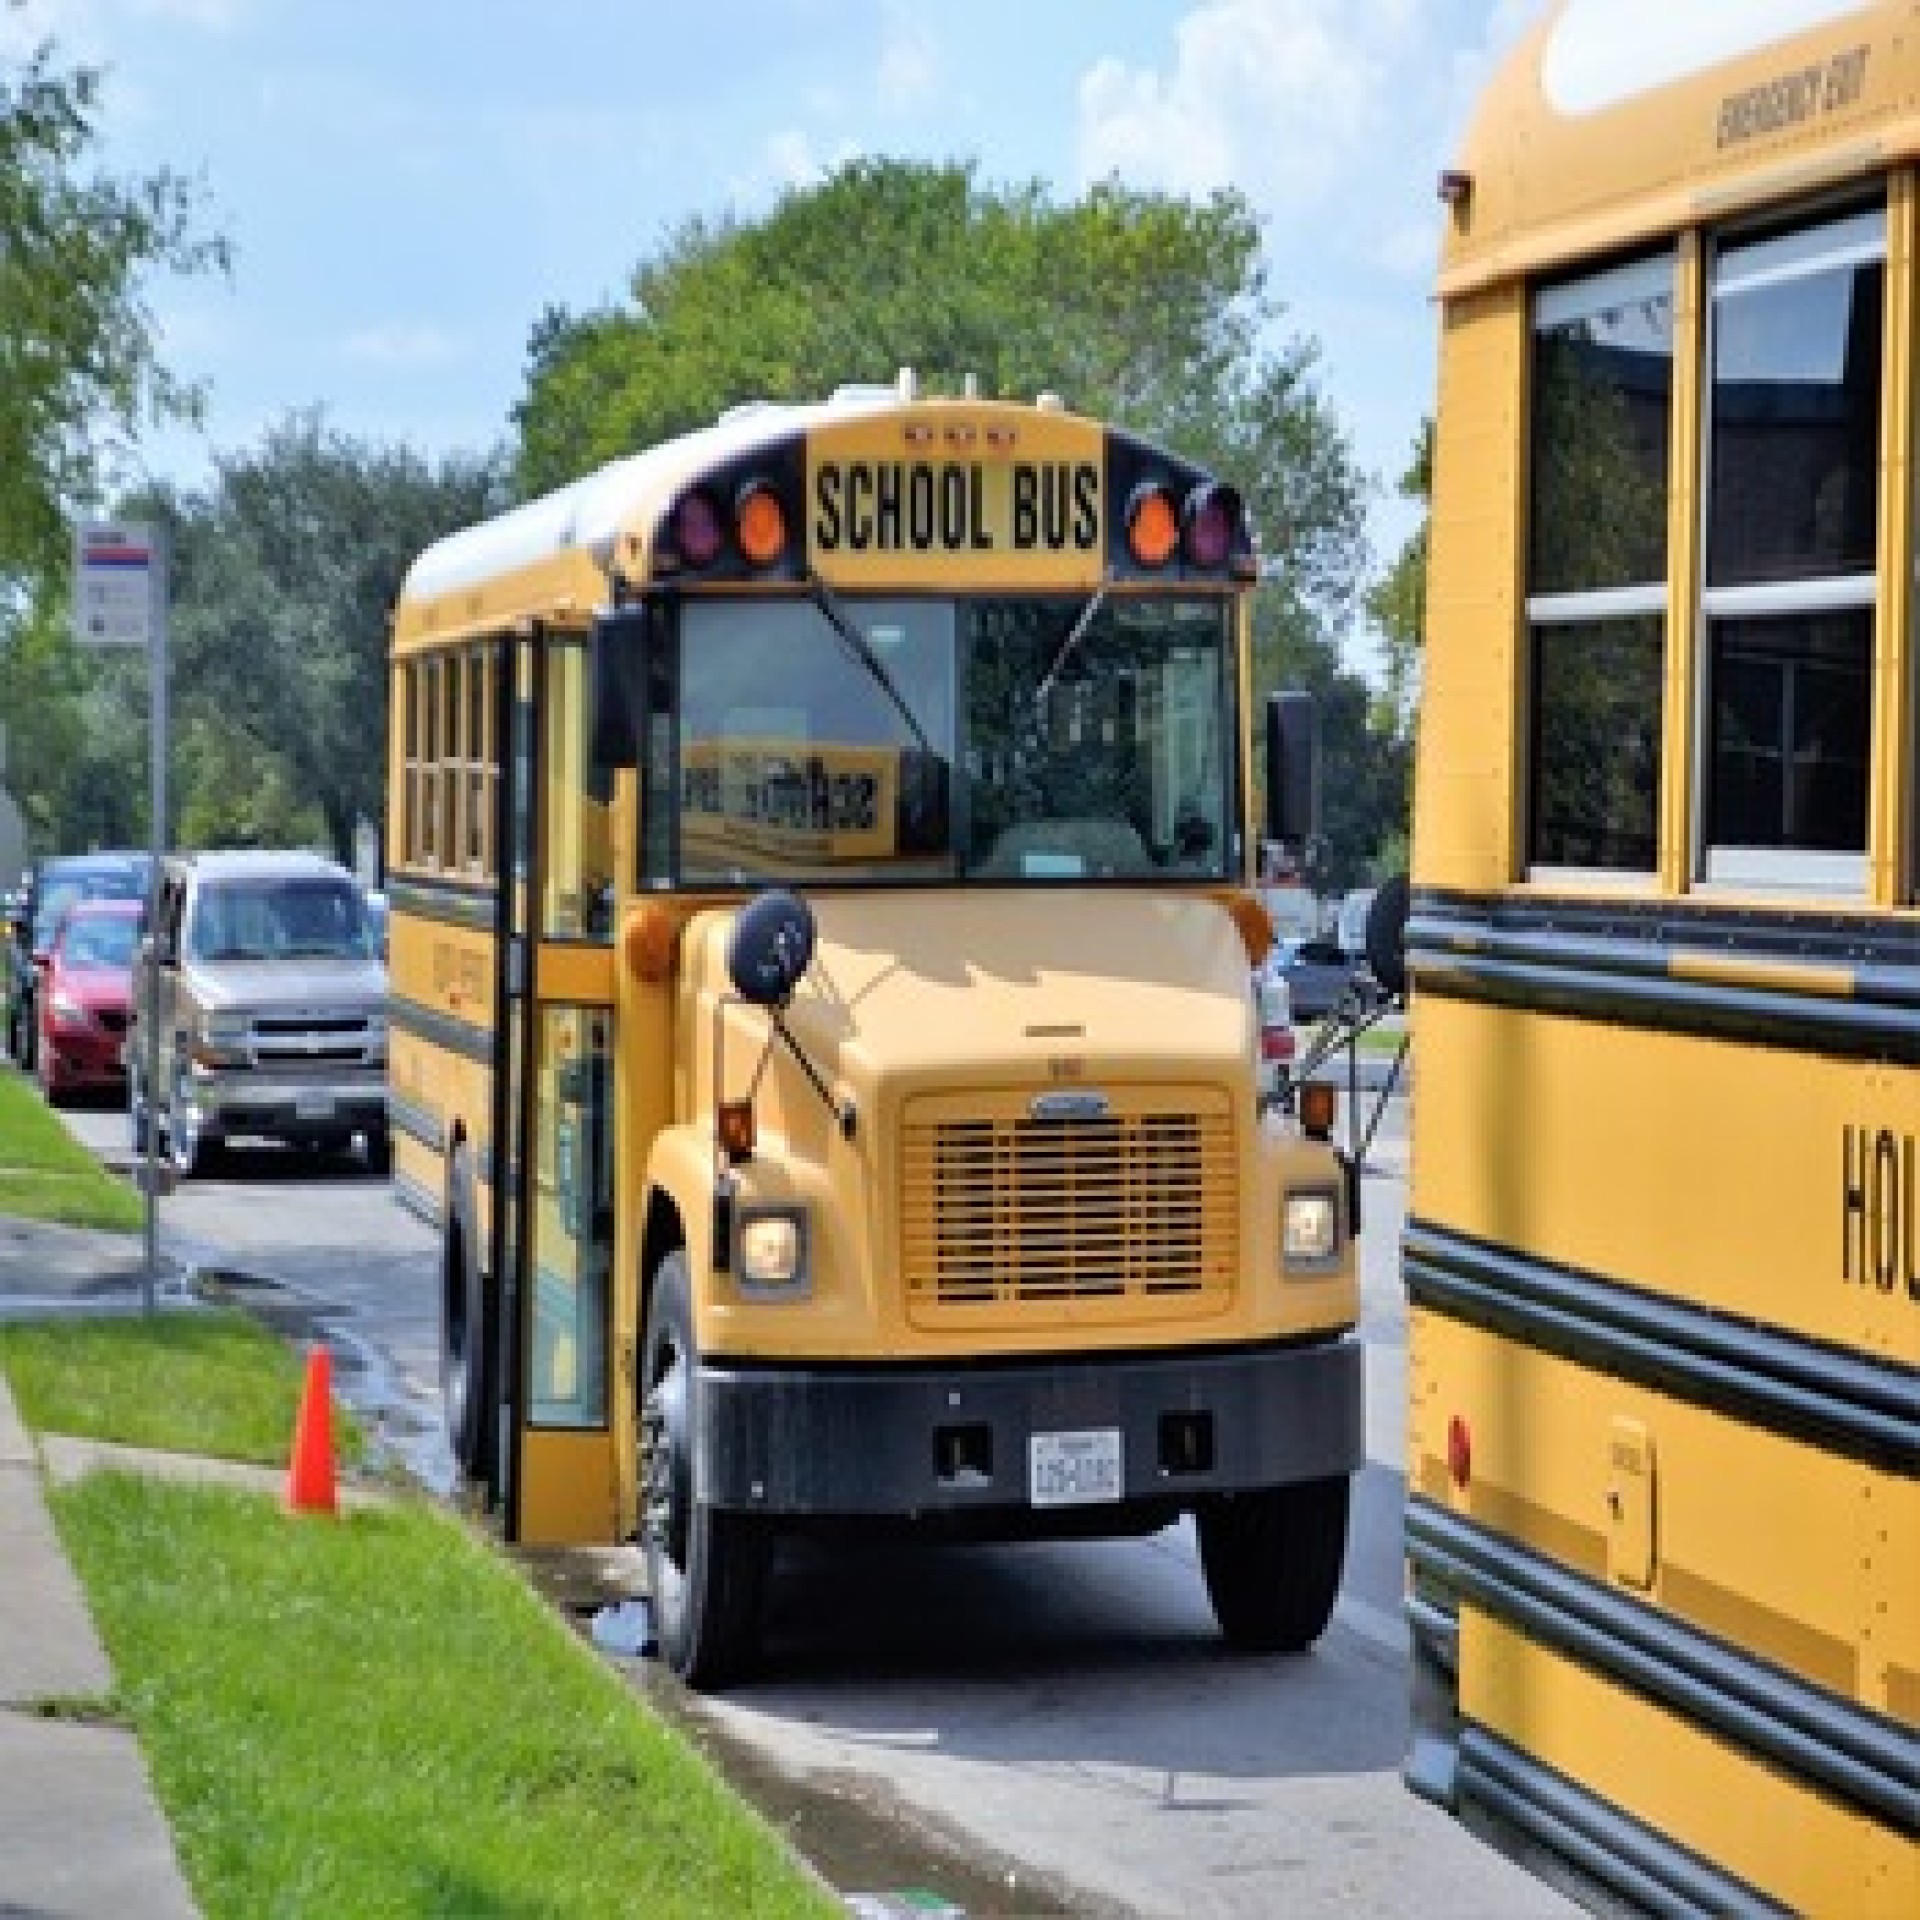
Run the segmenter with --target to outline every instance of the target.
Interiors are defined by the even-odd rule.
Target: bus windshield
[[[1218,882],[1232,860],[1231,603],[1221,599],[1010,597],[683,602],[679,618],[677,788],[648,797],[679,815],[677,873],[649,873],[649,881],[741,885],[767,878],[859,881],[976,878],[989,883],[1178,877]]]

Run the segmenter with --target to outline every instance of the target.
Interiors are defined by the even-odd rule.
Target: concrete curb
[[[109,1717],[112,1674],[76,1576],[64,1554],[45,1501],[40,1458],[19,1418],[6,1380],[0,1376],[0,1562],[8,1570],[0,1585],[0,1781],[0,1862],[5,1862],[0,1911],[78,1920],[118,1920],[132,1912],[148,1920],[199,1920],[135,1735]]]

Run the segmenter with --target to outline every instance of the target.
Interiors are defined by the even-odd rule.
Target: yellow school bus
[[[1920,774],[1915,617],[1916,268],[1920,223],[1920,41],[1910,5],[1836,0],[1638,9],[1577,0],[1548,10],[1492,83],[1440,192],[1445,205],[1428,613],[1407,944],[1417,1079],[1403,1266],[1410,1303],[1409,1595],[1417,1650],[1412,1785],[1615,1899],[1662,1913],[1920,1914]]]
[[[770,1546],[784,1533],[907,1523],[955,1537],[1016,1538],[1147,1532],[1192,1514],[1217,1621],[1234,1646],[1298,1649],[1324,1629],[1343,1568],[1349,1478],[1361,1460],[1354,1178],[1321,1100],[1278,1115],[1258,1105],[1251,967],[1269,933],[1254,895],[1248,603],[1257,569],[1245,510],[1233,488],[1170,452],[1059,406],[920,396],[909,379],[804,406],[752,405],[430,547],[408,574],[393,624],[390,853],[391,1103],[399,1191],[443,1236],[443,1389],[457,1464],[515,1541],[642,1543],[663,1654],[694,1685],[719,1685],[752,1665]],[[1297,707],[1265,706],[1272,835],[1301,831]]]

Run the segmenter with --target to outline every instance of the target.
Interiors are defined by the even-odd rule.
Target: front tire
[[[447,1438],[456,1463],[464,1477],[494,1490],[493,1339],[480,1256],[472,1160],[465,1141],[456,1146],[449,1168],[447,1201],[443,1213],[441,1271],[441,1378]]]
[[[693,1334],[690,1285],[685,1254],[677,1251],[661,1261],[649,1304],[642,1353],[642,1399],[639,1441],[640,1530],[660,1651],[675,1673],[690,1687],[711,1691],[741,1678],[757,1655],[768,1540],[762,1520],[713,1506],[699,1482],[697,1438],[700,1418],[699,1357]]]
[[[1218,1623],[1227,1642],[1238,1650],[1263,1653],[1304,1651],[1326,1628],[1336,1601],[1344,1563],[1349,1507],[1349,1479],[1336,1477],[1208,1499],[1196,1513],[1203,1574]]]

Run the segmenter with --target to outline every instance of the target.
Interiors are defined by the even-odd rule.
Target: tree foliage
[[[317,413],[296,413],[268,433],[256,451],[222,457],[205,494],[158,487],[122,503],[129,515],[162,526],[171,554],[169,738],[171,838],[180,845],[320,844],[347,858],[358,818],[380,821],[385,812],[387,648],[390,610],[411,559],[439,535],[497,511],[506,503],[504,455],[450,457],[434,465],[407,449],[372,446],[329,431]],[[65,849],[149,841],[149,669],[145,654],[78,649],[69,636],[64,596],[48,595],[48,609],[0,659],[0,710],[16,715],[9,783],[26,810],[36,846]]]
[[[1421,654],[1426,618],[1429,527],[1432,495],[1434,426],[1431,417],[1424,420],[1415,438],[1408,468],[1397,486],[1401,497],[1418,506],[1422,517],[1385,574],[1372,586],[1365,601],[1382,647],[1385,663],[1383,696],[1393,721],[1403,731],[1410,731],[1418,699]]]
[[[386,662],[390,612],[406,570],[420,550],[442,534],[499,510],[506,502],[503,458],[455,455],[433,466],[410,449],[370,445],[328,430],[318,412],[303,412],[269,430],[257,452],[221,457],[210,496],[155,502],[171,523],[174,558],[174,713],[186,768],[181,790],[182,825],[199,841],[287,838],[305,807],[338,855],[350,853],[355,819],[384,817],[386,771]]]
[[[1025,398],[1054,390],[1076,410],[1164,443],[1231,478],[1247,499],[1264,559],[1257,613],[1256,688],[1309,683],[1323,692],[1330,752],[1374,753],[1364,727],[1351,739],[1339,715],[1367,712],[1365,684],[1340,669],[1338,641],[1358,617],[1365,565],[1364,486],[1346,434],[1322,394],[1313,343],[1284,334],[1284,310],[1266,287],[1259,225],[1242,196],[1225,190],[1198,202],[1130,190],[1111,180],[1062,205],[1037,184],[985,189],[971,166],[863,158],[782,199],[762,221],[692,219],[634,270],[630,304],[577,316],[549,309],[531,334],[526,394],[517,410],[522,490],[541,493],[619,456],[712,421],[726,407],[749,399],[816,400],[842,383],[890,383],[908,365],[928,391]],[[1337,873],[1361,870],[1375,845],[1404,826],[1404,776],[1359,769],[1343,787],[1356,802],[1338,813],[1330,854]],[[1367,807],[1397,792],[1400,816],[1374,819]]]
[[[142,285],[154,270],[191,274],[226,265],[225,243],[195,234],[196,191],[170,170],[126,180],[87,172],[100,86],[95,69],[61,67],[51,46],[42,46],[15,72],[0,71],[0,577],[43,577],[66,565],[66,518],[76,504],[95,499],[126,444],[149,422],[193,413],[196,399],[159,362]]]

